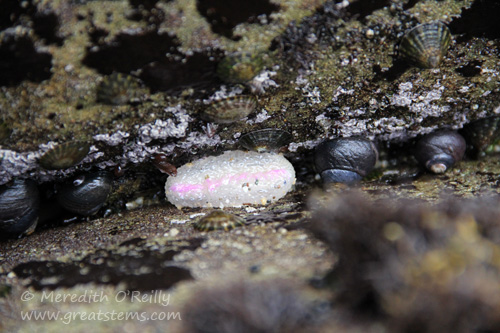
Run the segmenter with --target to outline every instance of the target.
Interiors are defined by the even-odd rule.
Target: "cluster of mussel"
[[[48,194],[42,193],[34,181],[27,179],[15,179],[4,185],[0,186],[0,239],[16,237],[33,232],[40,220],[46,220],[65,213],[75,216],[91,216],[98,212],[105,202],[112,188],[112,178],[108,172],[99,171],[97,172],[81,174],[60,184],[55,184]],[[79,164],[89,152],[90,146],[82,142],[70,142],[56,146],[47,152],[40,158],[39,163],[44,169],[63,169]]]

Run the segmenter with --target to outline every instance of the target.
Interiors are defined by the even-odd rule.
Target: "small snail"
[[[439,66],[446,54],[451,40],[451,35],[447,26],[441,22],[437,21],[418,25],[406,33],[402,39],[399,47],[399,51],[402,57],[421,68],[434,68]]]
[[[94,173],[77,176],[73,181],[64,185],[59,191],[57,195],[57,200],[60,205],[67,210],[74,213],[85,216],[90,216],[96,213],[104,204],[111,190],[112,186],[111,177],[105,172],[98,172]]]
[[[35,183],[30,180],[16,180],[10,185],[6,185],[0,186],[0,238],[15,237],[33,232],[38,221],[38,214],[40,203],[39,192]]]
[[[325,184],[332,183],[353,183],[359,181],[373,169],[378,159],[378,152],[373,142],[368,139],[357,137],[351,138],[337,138],[332,140],[324,141],[316,147],[315,154],[315,166]]]
[[[429,134],[423,137],[417,142],[414,155],[418,162],[434,173],[443,173],[452,166],[463,158],[466,148],[466,143],[464,138],[456,132],[451,130],[441,130]]]

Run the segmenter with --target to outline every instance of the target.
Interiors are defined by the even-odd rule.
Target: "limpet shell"
[[[289,133],[283,130],[272,128],[268,128],[266,129],[258,130],[247,133],[241,136],[239,140],[239,144],[244,148],[255,151],[260,152],[277,152],[281,148],[288,145],[292,139],[292,135]]]
[[[222,230],[227,231],[235,228],[235,227],[244,225],[245,221],[244,219],[240,217],[233,214],[228,213],[221,210],[214,210],[209,214],[201,218],[194,224],[194,228],[201,231]]]
[[[217,67],[217,74],[222,81],[229,83],[245,83],[251,80],[264,68],[266,55],[262,53],[235,52],[227,55],[220,61]]]
[[[60,144],[48,151],[40,158],[39,162],[42,167],[49,170],[65,169],[73,166],[78,164],[86,157],[89,152],[90,148],[90,144],[80,141],[73,141]]]
[[[203,112],[203,116],[207,121],[219,123],[231,123],[239,120],[247,116],[257,108],[257,100],[254,96],[248,95],[241,95],[239,96],[235,96],[212,102],[210,106]]]
[[[97,94],[97,101],[105,104],[114,105],[123,105],[128,103],[133,96],[134,89],[137,89],[139,86],[137,82],[134,78],[129,75],[114,72],[111,75],[104,77],[97,88],[96,96]]]
[[[401,41],[399,49],[400,54],[407,60],[421,68],[437,68],[445,56],[451,41],[451,33],[446,25],[439,21],[435,21],[428,23],[420,24],[407,32]]]

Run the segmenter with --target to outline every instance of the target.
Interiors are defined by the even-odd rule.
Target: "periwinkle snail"
[[[38,214],[40,202],[37,186],[32,180],[14,180],[12,184],[4,185],[0,187],[0,238],[8,238],[20,236],[24,234],[29,234],[34,231],[38,220]]]
[[[414,155],[418,162],[423,165],[427,169],[434,173],[438,174],[443,173],[452,166],[463,158],[466,148],[466,141],[461,135],[454,131],[450,130],[441,130],[429,134],[423,137],[417,142]]]
[[[316,170],[320,173],[324,184],[335,183],[353,183],[360,180],[373,170],[378,158],[378,152],[373,142],[367,139],[359,137],[351,138],[338,138],[331,140],[324,141],[317,146],[315,152],[315,162]]]
[[[57,198],[58,203],[65,209],[74,213],[85,216],[90,216],[96,213],[104,204],[112,188],[112,181],[110,175],[106,172],[99,172],[77,176],[72,182],[67,183],[58,191]]]

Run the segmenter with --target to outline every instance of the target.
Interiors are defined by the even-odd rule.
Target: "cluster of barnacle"
[[[334,289],[334,302],[354,315],[383,322],[390,331],[405,332],[445,332],[498,331],[500,323],[499,313],[500,299],[498,295],[500,277],[498,225],[500,214],[498,207],[498,198],[482,198],[478,200],[446,200],[433,206],[414,200],[381,199],[373,202],[364,197],[362,193],[352,192],[326,198],[317,198],[310,201],[313,213],[310,228],[314,235],[323,240],[339,258],[334,267],[318,286]]]

